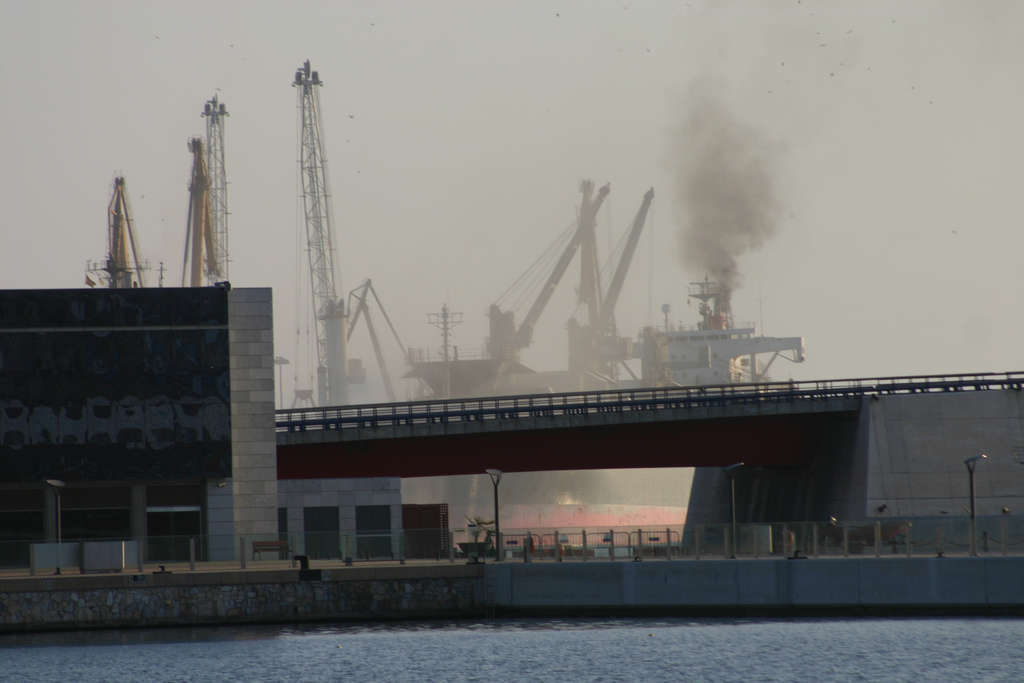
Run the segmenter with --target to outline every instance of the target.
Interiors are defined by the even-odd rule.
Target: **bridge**
[[[866,378],[688,387],[671,387],[372,404],[276,411],[278,477],[282,479],[475,474],[491,467],[513,472],[641,467],[724,466],[743,460],[749,466],[804,467],[822,453],[853,442],[862,403],[887,397],[1022,389],[1024,372],[995,373]]]

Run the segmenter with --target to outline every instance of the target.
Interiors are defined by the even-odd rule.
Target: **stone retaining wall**
[[[437,566],[412,568],[322,570],[320,580],[302,581],[297,571],[276,571],[126,575],[5,581],[0,584],[0,632],[60,629],[329,620],[463,616],[480,612],[482,567]]]

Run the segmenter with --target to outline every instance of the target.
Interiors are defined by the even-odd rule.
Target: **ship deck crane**
[[[588,233],[593,233],[597,214],[610,190],[610,184],[605,184],[594,194],[592,181],[586,180],[581,183],[581,191],[583,195],[576,225],[571,237],[561,252],[559,257],[521,323],[516,327],[512,311],[502,311],[497,303],[491,305],[489,314],[490,320],[490,336],[488,348],[491,358],[514,359],[520,350],[529,346],[532,341],[534,327],[543,312],[576,253],[587,240]]]
[[[614,311],[622,290],[645,224],[647,215],[654,197],[654,191],[652,187],[645,194],[629,229],[625,234],[618,259],[606,292],[600,292],[600,279],[590,276],[593,267],[584,268],[581,284],[581,306],[586,305],[587,315],[586,323],[580,323],[574,318],[569,321],[569,367],[573,372],[592,373],[612,378],[614,364],[619,363],[636,378],[625,362],[631,355],[630,340],[618,337],[614,317]],[[587,291],[590,282],[597,286],[593,291]],[[596,249],[592,255],[596,262]]]
[[[397,400],[393,384],[370,311],[370,298],[374,301],[398,345],[403,358],[407,358],[407,351],[395,327],[387,313],[370,279],[366,279],[361,285],[349,293],[348,304],[351,319],[347,331],[346,337],[349,341],[360,319],[365,319],[368,332],[389,401],[393,402]]]

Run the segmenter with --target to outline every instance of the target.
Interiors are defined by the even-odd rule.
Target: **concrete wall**
[[[287,508],[288,530],[296,545],[296,552],[302,552],[302,535],[304,531],[304,508],[313,507],[337,506],[339,513],[339,532],[343,535],[356,533],[356,507],[364,505],[388,505],[391,509],[391,528],[394,533],[402,530],[401,492],[401,480],[396,477],[377,477],[372,478],[282,480],[278,482],[278,506]]]
[[[498,607],[519,609],[594,608],[703,608],[732,609],[757,607],[777,609],[875,607],[926,607],[930,608],[1024,606],[1024,557],[1000,557],[996,558],[877,558],[849,559],[650,562],[605,562],[538,564],[507,563],[487,566],[488,600]]]
[[[977,515],[997,515],[1005,505],[1014,513],[1024,513],[1024,393],[1007,390],[896,396],[864,401],[861,414],[869,423],[866,442],[858,445],[868,467],[866,498],[863,503],[865,516],[964,516],[969,508],[969,482],[963,459],[985,452],[990,458],[977,465],[975,476]]]
[[[275,375],[272,320],[272,291],[268,288],[231,289],[229,300],[232,465],[231,487],[234,533],[250,536],[261,535],[277,535],[277,489],[274,380]],[[215,520],[221,524],[226,521],[222,517]]]

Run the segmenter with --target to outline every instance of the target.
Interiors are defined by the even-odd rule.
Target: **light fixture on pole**
[[[274,360],[275,365],[278,367],[278,388],[279,397],[278,408],[284,408],[283,401],[283,380],[282,376],[283,366],[290,364],[290,361],[286,358],[282,356],[276,356]]]
[[[730,552],[730,557],[736,559],[737,537],[736,495],[735,484],[735,476],[738,470],[744,466],[745,462],[738,462],[723,468],[730,480],[731,523],[731,528],[732,540]]]
[[[58,548],[55,574],[61,574],[62,544],[61,498],[61,489],[65,487],[66,483],[62,480],[54,479],[48,479],[44,482],[53,489],[56,497],[56,529]]]
[[[494,514],[495,534],[496,562],[502,559],[501,555],[502,551],[502,542],[500,530],[499,511],[499,501],[498,488],[503,472],[498,469],[487,469],[486,472],[489,476],[492,482],[494,489]]]
[[[969,476],[970,519],[969,534],[969,552],[971,556],[977,556],[976,537],[976,508],[974,474],[977,463],[988,458],[987,454],[982,453],[965,459],[964,463],[967,469]]]

